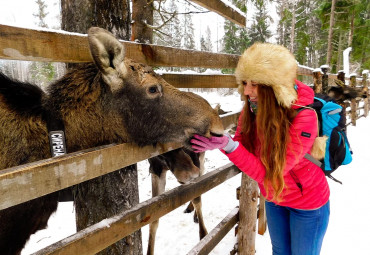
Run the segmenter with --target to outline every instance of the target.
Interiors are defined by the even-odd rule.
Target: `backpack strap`
[[[313,157],[313,156],[307,153],[304,155],[304,159],[305,158],[321,168],[322,166],[322,162],[321,162]]]

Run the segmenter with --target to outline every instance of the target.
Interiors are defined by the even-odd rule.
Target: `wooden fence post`
[[[327,94],[328,92],[328,75],[327,73],[329,69],[329,66],[327,65],[323,65],[320,67],[323,73],[322,80],[322,93]]]
[[[322,73],[320,68],[316,68],[313,72],[314,91],[316,93],[321,93],[322,91]]]
[[[343,70],[339,70],[341,71],[338,71],[337,75],[337,79],[343,82],[344,86],[345,84],[345,72]]]
[[[266,233],[267,223],[266,213],[265,202],[266,200],[260,192],[259,199],[258,216],[258,234],[260,235],[264,235],[265,231]]]
[[[242,174],[241,188],[240,193],[240,201],[239,217],[238,234],[238,255],[254,255],[255,253],[256,222],[257,220],[257,207],[259,192],[257,183],[245,174]]]
[[[368,89],[368,81],[367,83],[368,75],[368,70],[364,70],[362,73],[362,80],[363,92],[366,93],[367,96],[369,96]],[[364,101],[364,116],[366,117],[368,116],[369,108],[369,98],[365,98]]]
[[[356,99],[351,99],[351,122],[353,126],[356,126],[357,112],[357,106]],[[350,75],[350,86],[354,88],[356,87],[356,73],[355,75],[354,73]]]
[[[346,86],[345,83],[345,73],[342,69],[341,71],[338,71],[337,75],[337,79],[341,81],[342,83],[343,81],[343,85]],[[343,100],[339,100],[337,103],[343,107],[343,112],[345,116],[346,114],[346,109],[348,104],[349,103]],[[346,126],[345,129],[346,131]]]

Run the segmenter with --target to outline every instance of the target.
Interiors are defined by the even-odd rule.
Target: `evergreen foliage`
[[[254,4],[256,8],[256,12],[253,16],[253,22],[249,32],[249,35],[251,40],[251,44],[255,43],[256,42],[267,42],[268,40],[272,35],[271,31],[268,29],[269,25],[269,23],[273,21],[271,16],[268,14],[266,6],[266,1],[262,0],[254,0]]]
[[[297,59],[300,64],[312,67],[318,67],[326,62],[328,47],[328,40],[331,6],[332,0],[283,0],[277,2],[276,8],[279,19],[277,30],[277,42],[292,50]],[[335,73],[343,68],[343,51],[348,47],[352,47],[352,52],[351,56],[352,68],[350,72],[360,72],[359,65],[363,69],[369,69],[369,29],[370,23],[369,19],[370,11],[370,3],[366,0],[336,0],[332,44],[332,55],[330,65],[331,69],[330,72]],[[292,25],[294,29],[292,36]]]
[[[369,1],[363,0],[337,0],[335,8],[335,23],[333,31],[333,39],[332,46],[333,56],[330,64],[331,68],[331,72],[336,72],[342,68],[341,64],[342,60],[342,51],[348,47],[352,47],[351,62],[353,63],[351,72],[359,72],[359,66],[363,69],[370,69],[369,52],[369,37],[368,33],[370,24],[369,17],[370,9],[370,5]],[[327,32],[329,24],[329,20],[328,13],[330,13],[331,4],[331,0],[325,0],[319,7],[317,14],[322,23],[322,30]],[[323,36],[323,45],[325,45],[325,36]]]
[[[242,54],[244,50],[250,46],[251,44],[247,31],[247,29],[236,24],[230,21],[226,20],[224,24],[224,29],[225,33],[223,39],[222,38],[223,44],[223,52],[231,54]],[[242,12],[246,13],[247,10],[246,1],[242,0],[232,0],[232,4],[239,8]]]

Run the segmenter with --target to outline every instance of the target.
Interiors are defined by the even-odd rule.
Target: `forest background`
[[[310,67],[316,68],[324,64],[329,64],[331,74],[343,69],[343,51],[351,46],[350,64],[350,73],[356,73],[361,74],[362,70],[370,68],[369,34],[370,20],[370,2],[366,0],[285,0],[278,1],[262,0],[222,0],[228,5],[238,8],[247,18],[247,27],[241,27],[187,0],[172,1],[168,0],[155,0],[154,5],[154,15],[153,24],[149,25],[153,32],[153,39],[151,43],[193,50],[197,50],[235,54],[240,54],[249,46],[255,42],[271,42],[284,45],[293,53],[300,64]],[[35,28],[60,29],[61,19],[61,5],[60,0],[34,0],[30,8],[24,8],[24,3],[29,5],[31,1],[10,1],[0,0],[0,23],[4,24]],[[0,70],[4,73],[19,80],[32,82],[44,87],[53,80],[63,75],[65,71],[64,64],[60,63],[46,63],[0,60]],[[25,19],[27,15],[19,15],[22,9],[29,12],[32,10],[32,19]],[[168,67],[163,71],[184,71],[180,68]],[[207,71],[200,68],[190,69],[199,73]],[[234,71],[224,69],[222,73],[231,73]]]

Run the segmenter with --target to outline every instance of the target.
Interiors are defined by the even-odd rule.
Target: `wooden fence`
[[[150,146],[140,148],[133,144],[120,144],[103,146],[73,153],[60,157],[34,162],[0,171],[0,210],[22,203],[43,195],[66,188],[108,173],[161,153],[181,147],[181,144],[161,144],[154,148]],[[217,186],[240,172],[234,165],[228,164],[198,178],[195,182],[181,186],[137,205],[113,217],[104,220],[35,253],[40,254],[92,254],[97,252],[166,214],[183,204]],[[0,25],[0,59],[73,63],[91,62],[86,35],[48,30],[36,30]],[[240,190],[240,210],[235,209],[197,245],[188,254],[208,254],[215,246],[238,221],[238,254],[255,254],[256,221],[259,198],[258,188],[255,182],[243,174]],[[127,58],[153,66],[196,67],[209,68],[235,68],[239,57],[238,55],[194,51],[122,41],[126,48]],[[234,75],[203,75],[163,74],[163,78],[176,87],[187,88],[237,88]],[[245,24],[245,18],[230,7],[222,5],[222,1],[193,1],[239,24]],[[315,86],[321,86],[325,79],[336,78],[336,75],[316,73],[314,69],[300,66],[297,74],[313,77]],[[261,199],[258,212],[258,232],[263,234],[266,227],[263,198]],[[221,117],[225,127],[237,122],[238,112]],[[366,99],[363,116],[367,116],[369,110]],[[363,87],[367,89],[367,76],[362,78]],[[357,86],[352,80],[351,86]],[[359,108],[350,111],[357,112]]]

